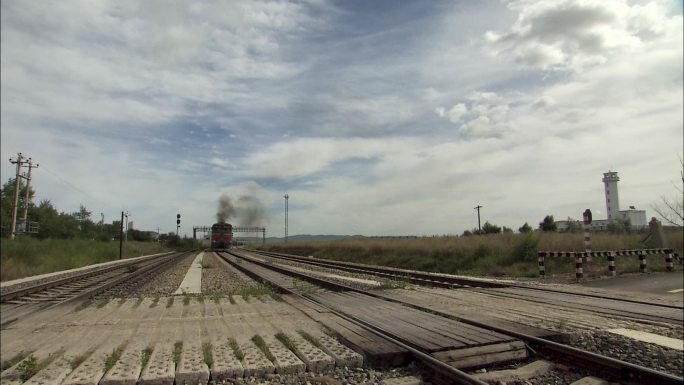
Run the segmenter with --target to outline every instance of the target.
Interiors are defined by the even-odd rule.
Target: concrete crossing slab
[[[192,294],[201,294],[202,263],[204,253],[200,252],[196,257],[192,263],[179,287],[174,294],[181,295],[185,293]]]

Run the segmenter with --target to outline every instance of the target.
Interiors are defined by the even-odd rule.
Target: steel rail
[[[245,259],[259,266],[277,271],[290,276],[297,276],[313,283],[319,282],[321,286],[329,288],[337,287],[337,290],[353,291],[392,302],[482,328],[491,330],[520,339],[551,356],[560,357],[559,360],[594,371],[599,364],[601,373],[607,373],[610,379],[619,381],[623,383],[636,385],[647,384],[680,385],[684,382],[684,378],[658,371],[620,360],[541,338],[517,332],[504,328],[460,317],[402,301],[373,292],[355,288],[298,272],[263,262],[254,258],[229,252],[233,256]]]
[[[313,303],[326,309],[332,313],[366,330],[379,337],[395,344],[408,351],[418,360],[431,367],[442,374],[455,381],[456,384],[471,385],[487,385],[487,383],[475,378],[464,372],[439,360],[420,350],[416,347],[401,338],[382,328],[373,325],[348,314],[337,309],[332,308],[316,300],[309,295],[295,292],[263,277],[262,277],[243,266],[234,262],[218,253],[217,254],[232,266],[251,277],[260,281],[265,281],[276,287],[283,292],[294,295],[300,298]],[[231,251],[224,252],[238,258],[244,258]],[[278,268],[266,264],[261,266],[271,269]],[[250,260],[248,261],[258,264],[258,262]]]
[[[150,274],[168,265],[194,251],[187,251],[185,252],[177,252],[175,256],[173,252],[166,253],[158,258],[148,259],[144,261],[137,261],[140,263],[150,263],[145,266],[133,272],[128,272],[110,277],[107,281],[97,285],[86,286],[81,288],[70,297],[56,301],[50,301],[50,298],[43,301],[25,305],[37,305],[18,315],[12,318],[5,320],[0,323],[0,328],[4,329],[7,326],[38,311],[46,310],[95,295],[112,287],[127,281],[135,280],[146,274]],[[12,308],[11,312],[24,307],[20,303],[18,306]],[[160,257],[170,257],[165,260]]]
[[[249,249],[243,249],[247,251],[273,257],[286,259],[303,263],[327,267],[332,267],[352,272],[365,273],[402,279],[408,277],[410,282],[420,285],[453,288],[453,287],[480,287],[501,288],[512,287],[539,291],[559,293],[581,297],[587,297],[625,302],[680,310],[684,310],[684,306],[673,305],[649,302],[589,293],[579,293],[550,288],[535,287],[513,283],[496,283],[473,278],[449,276],[437,273],[423,272],[389,267],[373,266],[349,262],[316,259],[316,260],[296,255]]]
[[[132,261],[128,261],[107,266],[103,268],[90,271],[68,277],[60,278],[51,281],[40,283],[26,287],[10,291],[0,294],[0,302],[5,303],[11,300],[53,288],[75,281],[95,276],[104,274],[108,272],[151,261],[168,256],[174,252],[170,252],[152,256],[145,259],[139,259]]]

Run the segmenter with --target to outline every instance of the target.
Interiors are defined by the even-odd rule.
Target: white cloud
[[[457,126],[460,133],[466,137],[473,138],[486,138],[501,137],[513,128],[509,115],[509,107],[507,103],[503,101],[501,97],[495,93],[478,91],[471,94],[465,103],[457,103],[447,112],[440,117],[447,117],[449,121]]]
[[[449,110],[448,116],[449,120],[453,123],[458,123],[464,115],[468,112],[467,108],[464,104],[460,103],[455,105]]]
[[[511,28],[509,32],[501,33],[490,31],[486,33],[484,39],[493,54],[501,56],[511,56],[517,62],[523,65],[545,69],[558,69],[578,71],[605,63],[617,54],[624,52],[638,52],[644,45],[667,29],[666,24],[677,23],[676,19],[681,19],[681,13],[676,11],[673,2],[650,2],[645,5],[636,4],[631,5],[625,0],[607,2],[600,0],[553,0],[531,1],[522,0],[509,3],[509,8],[518,14],[518,18]]]

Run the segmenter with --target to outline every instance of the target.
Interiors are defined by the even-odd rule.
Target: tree
[[[674,195],[670,197],[663,195],[659,204],[652,205],[653,210],[666,222],[677,227],[684,227],[684,188],[679,187],[673,183],[673,185],[676,191]],[[684,183],[684,159],[680,158],[680,162],[682,166],[681,176],[683,185]]]
[[[14,194],[16,186],[16,178],[10,178],[2,187],[0,190],[0,219],[2,222],[3,226],[7,225],[7,230],[9,233],[9,225],[11,221],[14,198]],[[20,218],[22,214],[22,209],[25,205],[26,191],[26,183],[21,183],[19,191],[17,207],[17,218]],[[29,211],[35,206],[32,202],[35,195],[35,191],[33,187],[29,187]]]
[[[484,234],[496,234],[501,233],[501,227],[494,225],[487,221],[482,227],[482,230]]]
[[[567,231],[573,233],[575,233],[583,231],[583,225],[577,220],[571,219],[573,218],[568,217],[567,220],[568,224]]]
[[[512,229],[505,226],[503,226],[503,230],[502,228],[503,233],[513,233],[513,230]]]
[[[607,227],[607,230],[612,233],[618,234],[625,233],[630,233],[631,229],[631,220],[628,218],[624,219],[615,219],[610,222]]]
[[[474,234],[471,231],[467,230],[465,230],[462,235],[463,236],[470,236]]]
[[[552,215],[547,215],[544,219],[542,223],[540,223],[540,229],[545,232],[553,232],[557,231],[557,226],[554,219]]]
[[[528,233],[532,232],[532,229],[526,221],[518,230],[521,233]]]

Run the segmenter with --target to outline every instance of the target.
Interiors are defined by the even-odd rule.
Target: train
[[[223,222],[219,222],[212,225],[211,230],[211,248],[215,250],[220,249],[227,249],[231,247],[233,243],[233,238],[232,225],[228,223]]]

